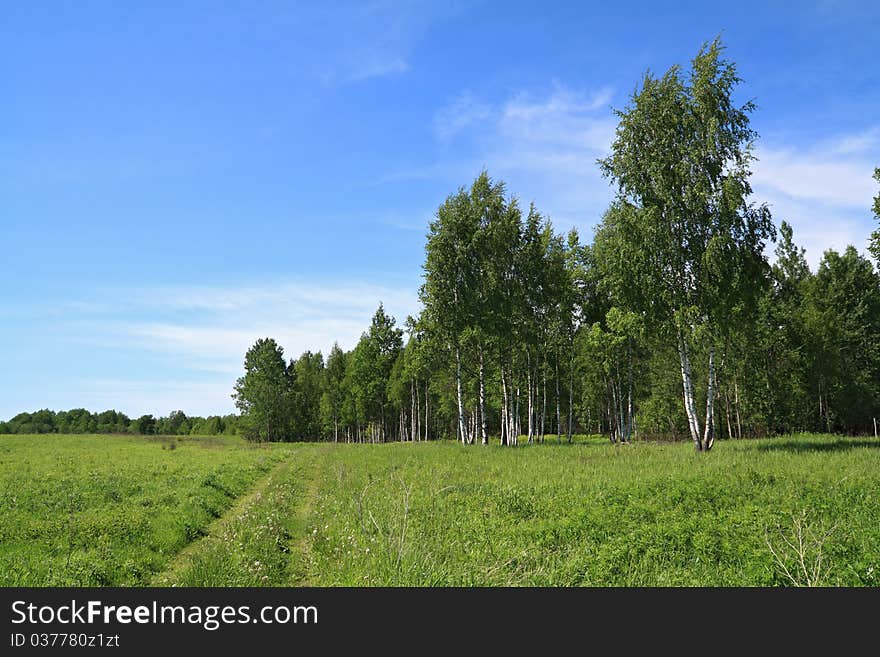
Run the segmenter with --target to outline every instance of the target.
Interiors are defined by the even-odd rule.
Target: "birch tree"
[[[658,78],[648,72],[626,108],[616,113],[620,119],[610,157],[599,162],[603,173],[613,181],[618,191],[614,215],[618,239],[627,257],[615,266],[622,291],[644,283],[645,287],[627,295],[634,311],[641,312],[674,342],[679,359],[684,406],[691,438],[697,451],[709,451],[715,442],[714,415],[716,348],[721,334],[739,309],[754,303],[755,279],[764,276],[767,265],[762,253],[766,240],[775,236],[768,207],[751,204],[750,169],[755,134],[748,121],[755,104],[735,105],[732,96],[740,81],[733,63],[723,59],[719,38],[701,48],[686,78],[677,65]],[[701,426],[692,358],[697,341],[706,342],[705,420]]]
[[[510,302],[509,289],[517,263],[515,253],[519,243],[520,213],[515,201],[505,199],[505,184],[500,181],[493,181],[484,170],[475,180],[470,191],[470,204],[477,228],[474,238],[473,260],[475,271],[473,296],[474,312],[467,327],[468,335],[476,353],[478,386],[478,410],[480,418],[481,444],[488,444],[487,402],[487,365],[492,352],[504,345],[513,332],[515,311]],[[502,375],[504,365],[501,361]]]
[[[880,226],[879,226],[872,234],[870,240],[869,250],[880,266]],[[874,199],[873,210],[876,219],[880,222],[880,191]],[[880,168],[876,168],[874,172],[874,177],[877,182],[880,183]]]
[[[477,218],[471,210],[470,196],[464,188],[460,188],[456,194],[449,196],[439,208],[435,218],[430,224],[427,238],[424,271],[424,280],[419,295],[422,302],[427,325],[431,326],[437,336],[447,347],[454,359],[459,438],[464,444],[471,441],[465,417],[462,382],[462,337],[468,326],[472,325],[476,273],[474,253],[474,238],[477,231]]]
[[[346,355],[335,341],[326,361],[324,388],[320,405],[320,416],[324,432],[333,436],[333,442],[339,442],[339,428],[342,415],[342,409],[344,393],[343,385],[346,368]]]

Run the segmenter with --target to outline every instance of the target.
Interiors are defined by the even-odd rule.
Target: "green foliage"
[[[880,404],[880,286],[880,277],[868,260],[858,254],[854,247],[848,247],[841,255],[831,249],[826,252],[810,288],[810,299],[813,312],[810,317],[811,326],[820,343],[821,359],[816,367],[819,380],[823,383],[830,416],[826,418],[829,428],[838,431],[869,431]]]
[[[32,413],[20,413],[7,422],[0,422],[0,434],[22,434],[45,433],[76,434],[96,433],[101,434],[122,434],[126,433],[172,435],[232,435],[236,434],[237,416],[232,415],[203,418],[196,416],[187,416],[181,411],[174,411],[167,417],[156,418],[148,414],[131,421],[125,414],[114,410],[108,410],[98,413],[92,413],[82,408],[66,411],[54,412],[46,409]]]
[[[155,418],[150,414],[145,414],[132,422],[132,425],[134,432],[142,435],[152,435],[156,433],[156,426],[157,424]]]
[[[880,263],[880,226],[871,234],[869,250],[872,254],[878,263]],[[880,193],[879,191],[873,202],[873,212],[877,220],[880,221]],[[877,182],[880,183],[880,166],[874,170],[874,177]]]
[[[314,439],[321,435],[320,403],[324,385],[324,365],[323,358],[320,352],[316,353],[306,351],[292,365],[294,373],[293,377],[294,386],[291,402],[292,435],[300,439]]]
[[[272,338],[258,339],[245,355],[245,375],[236,382],[233,396],[236,406],[242,414],[242,435],[251,440],[273,441],[282,440],[290,436],[292,414],[294,409],[293,382],[295,378],[295,370],[292,365],[289,369],[285,364],[282,348]]]

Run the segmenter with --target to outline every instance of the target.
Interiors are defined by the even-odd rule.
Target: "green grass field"
[[[0,436],[0,585],[489,585],[841,585],[880,586],[880,442],[874,439],[800,435],[765,440],[723,441],[710,454],[694,454],[691,445],[646,443],[616,447],[599,438],[583,438],[573,445],[546,444],[511,449],[442,443],[370,445],[295,444],[254,447],[236,439],[186,438],[169,450],[167,441],[127,436]]]

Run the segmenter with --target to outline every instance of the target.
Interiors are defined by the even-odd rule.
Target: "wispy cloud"
[[[507,182],[511,190],[527,201],[534,200],[559,228],[577,227],[586,234],[598,223],[614,192],[601,176],[596,161],[609,153],[618,120],[610,108],[615,96],[610,88],[579,90],[558,84],[547,90],[514,93],[500,102],[493,103],[470,92],[462,92],[436,111],[431,128],[441,145],[455,139],[454,155],[445,147],[434,161],[396,170],[381,178],[382,184],[408,180],[447,181],[451,189],[468,182],[483,167]],[[793,142],[766,136],[757,149],[753,180],[754,200],[770,204],[777,223],[784,219],[794,226],[796,239],[806,247],[808,260],[815,268],[826,248],[843,249],[850,243],[863,251],[872,226],[869,208],[877,189],[871,173],[880,161],[880,125],[850,133]]]
[[[331,285],[298,282],[241,287],[164,287],[130,292],[120,314],[117,305],[116,320],[105,324],[102,317],[94,330],[101,331],[100,324],[106,325],[105,336],[117,342],[179,358],[192,367],[220,371],[238,371],[246,349],[259,337],[275,337],[293,358],[306,350],[326,352],[335,340],[345,348],[352,348],[362,332],[368,328],[370,318],[380,302],[402,323],[406,316],[417,312],[416,292],[360,283]]]
[[[315,73],[326,84],[358,83],[373,79],[398,76],[412,70],[414,53],[428,31],[438,23],[457,13],[461,9],[459,1],[437,4],[420,1],[381,0],[372,2],[359,2],[345,3],[344,10],[334,5],[321,5],[308,11],[298,11],[296,23],[305,36],[305,41],[314,58]]]
[[[345,80],[352,82],[358,82],[374,78],[398,75],[406,72],[410,69],[410,65],[406,60],[401,57],[396,57],[392,56],[390,59],[374,58],[370,60],[362,61],[353,64]]]
[[[464,91],[446,106],[440,109],[434,116],[434,129],[436,136],[442,140],[448,140],[470,126],[490,118],[493,113],[492,108],[487,104],[477,99],[471,91]]]
[[[811,144],[792,146],[762,146],[757,149],[753,180],[756,200],[768,202],[777,221],[785,220],[793,226],[796,239],[806,248],[808,261],[815,268],[827,248],[841,250],[851,243],[863,252],[871,229],[870,212],[871,199],[876,193],[876,184],[871,177],[874,167],[880,160],[880,128],[871,128],[860,132],[817,140]]]
[[[133,288],[105,288],[57,307],[36,305],[20,309],[15,323],[30,322],[50,327],[53,346],[66,345],[73,354],[89,353],[86,365],[79,373],[72,365],[66,394],[58,396],[59,407],[84,406],[95,409],[115,407],[126,412],[166,412],[179,408],[197,414],[233,411],[230,393],[236,377],[241,375],[245,351],[259,338],[272,337],[284,348],[287,358],[296,358],[305,350],[327,353],[335,341],[345,350],[354,347],[381,301],[402,327],[407,315],[418,314],[417,285],[402,289],[357,281],[332,283],[301,280],[225,286],[172,286]],[[34,368],[46,367],[39,354],[32,354]]]
[[[466,183],[484,166],[493,175],[503,178],[514,192],[527,202],[533,200],[562,229],[574,226],[586,231],[596,224],[611,197],[610,189],[599,173],[595,160],[607,155],[613,140],[616,123],[610,106],[613,96],[612,89],[605,87],[593,91],[572,89],[556,83],[548,89],[517,92],[500,101],[492,102],[468,90],[458,94],[435,113],[431,127],[439,143],[446,145],[455,140],[454,155],[444,151],[435,161],[397,169],[382,176],[379,183],[391,183],[409,180],[443,180],[453,188]]]

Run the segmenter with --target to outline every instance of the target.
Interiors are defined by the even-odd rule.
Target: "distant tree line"
[[[495,436],[504,445],[545,440],[547,434],[562,442],[578,432],[603,433],[615,442],[653,436],[690,439],[698,451],[710,450],[717,439],[808,431],[872,433],[880,410],[880,274],[872,262],[853,247],[826,251],[816,271],[811,271],[787,221],[777,229],[766,206],[751,202],[750,169],[756,135],[749,125],[752,102],[737,106],[732,98],[739,79],[717,40],[703,47],[687,73],[675,66],[659,78],[648,74],[622,111],[611,155],[598,164],[618,193],[599,223],[592,244],[584,244],[575,230],[561,236],[533,205],[525,212],[503,184],[484,173],[445,200],[428,228],[420,314],[398,327],[381,305],[357,345],[346,353],[335,344],[327,358],[312,351],[286,362],[282,347],[270,338],[260,339],[245,355],[245,373],[232,394],[241,413],[241,433],[253,440],[415,441],[442,438],[485,443]],[[880,258],[880,228],[868,248]],[[777,241],[773,265],[764,254],[770,241]],[[873,209],[880,219],[880,195]]]
[[[238,415],[212,416],[204,417],[188,416],[182,411],[174,411],[167,416],[157,418],[149,414],[131,419],[123,413],[113,410],[94,413],[82,408],[56,412],[46,409],[28,413],[21,413],[6,422],[0,421],[0,434],[127,434],[154,435],[205,435],[236,434],[239,420]]]

